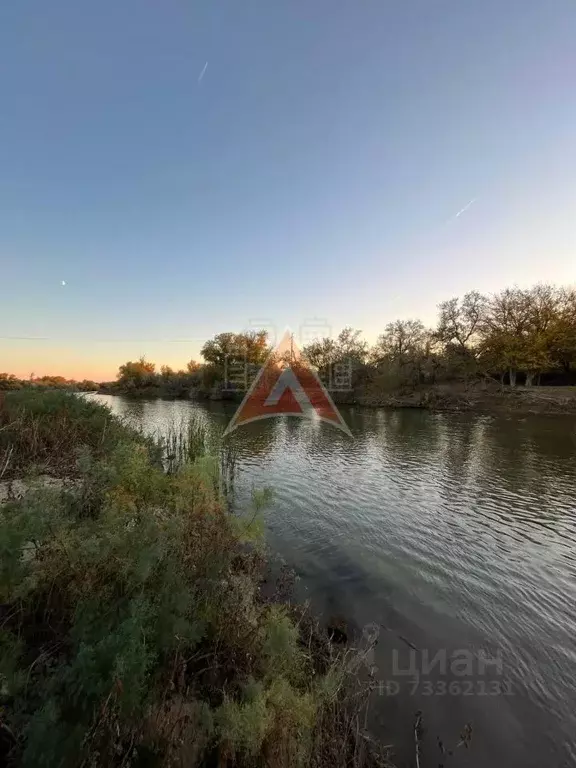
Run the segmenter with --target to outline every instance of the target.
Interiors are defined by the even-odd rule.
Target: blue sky
[[[110,378],[122,361],[141,355],[177,367],[198,354],[203,339],[219,331],[241,329],[255,318],[268,318],[280,331],[312,317],[325,318],[336,333],[344,324],[359,327],[372,339],[394,318],[418,316],[432,324],[437,302],[476,287],[489,293],[511,283],[576,282],[576,3],[572,0],[311,0],[121,0],[20,0],[0,3],[0,337],[46,337],[41,340],[0,338],[0,370]]]

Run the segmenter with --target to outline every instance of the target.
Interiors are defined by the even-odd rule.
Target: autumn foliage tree
[[[510,385],[515,387],[518,373],[524,373],[526,386],[531,386],[543,372],[560,364],[568,371],[575,358],[576,347],[570,348],[569,336],[576,331],[575,318],[566,311],[566,292],[549,285],[539,284],[530,289],[508,288],[490,298],[483,326],[482,355],[488,369],[503,378],[507,374]]]
[[[118,374],[118,383],[129,389],[138,388],[143,388],[153,383],[155,379],[155,364],[146,360],[144,355],[134,362],[129,361],[120,366]]]
[[[187,362],[186,367],[186,372],[189,374],[196,374],[201,367],[201,364],[196,361],[192,359]]]

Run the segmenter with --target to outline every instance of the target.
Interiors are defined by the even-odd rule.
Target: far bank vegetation
[[[576,289],[540,284],[528,289],[508,288],[489,297],[473,290],[460,298],[449,299],[439,305],[436,327],[428,328],[419,319],[401,319],[388,323],[372,347],[363,338],[361,331],[345,327],[336,338],[318,338],[303,347],[303,354],[327,382],[336,379],[335,371],[338,366],[349,366],[352,372],[352,387],[390,392],[404,392],[428,385],[448,384],[467,387],[495,382],[504,387],[576,384]],[[163,365],[158,373],[154,364],[142,359],[122,365],[116,386],[127,392],[157,388],[174,397],[194,390],[207,395],[222,386],[225,378],[225,360],[244,361],[255,371],[271,351],[265,331],[241,333],[220,333],[207,342],[201,351],[205,363],[189,362],[185,370],[175,371]]]
[[[529,288],[507,288],[493,295],[485,295],[473,290],[461,297],[448,299],[439,305],[436,326],[429,329],[420,319],[399,319],[387,324],[373,345],[369,345],[358,329],[344,328],[337,337],[316,338],[302,348],[304,356],[318,371],[325,382],[332,385],[338,378],[337,369],[346,366],[351,373],[350,386],[357,396],[401,395],[426,388],[442,386],[459,390],[497,385],[512,390],[518,386],[529,388],[548,385],[576,385],[576,288],[539,284]],[[271,352],[271,343],[265,330],[218,333],[201,347],[202,363],[191,360],[179,371],[163,365],[159,368],[144,357],[121,365],[116,381],[99,386],[106,392],[173,398],[195,396],[216,397],[223,389],[244,388],[242,380],[229,384],[226,373],[232,363],[243,363],[252,377]],[[0,374],[0,390],[27,387],[73,388],[75,384],[54,376],[21,382],[8,374]],[[94,382],[81,382],[75,389],[97,388]]]

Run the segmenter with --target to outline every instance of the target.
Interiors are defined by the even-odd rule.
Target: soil
[[[438,411],[510,412],[522,414],[576,414],[576,387],[517,387],[513,389],[507,387],[503,389],[498,386],[484,386],[480,384],[467,387],[463,385],[442,385],[421,388],[405,393],[378,393],[367,391],[355,393],[353,404],[371,407],[416,408]]]

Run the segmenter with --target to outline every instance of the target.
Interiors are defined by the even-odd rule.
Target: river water
[[[497,768],[551,768],[576,765],[576,420],[566,417],[526,417],[431,413],[414,410],[374,410],[351,408],[341,410],[353,434],[353,440],[328,425],[283,417],[244,426],[232,435],[239,456],[236,495],[245,504],[253,487],[272,487],[275,498],[265,514],[269,544],[299,575],[298,589],[324,617],[344,616],[359,635],[379,635],[373,658],[366,659],[378,683],[371,710],[370,730],[395,747],[398,766],[414,765],[413,714],[421,709],[425,731],[421,766],[493,766]],[[154,432],[194,413],[216,427],[224,427],[234,412],[233,404],[178,401],[135,401],[113,396],[94,396],[118,413]],[[455,748],[452,756],[441,751],[455,747],[466,724],[472,725],[472,744]]]

